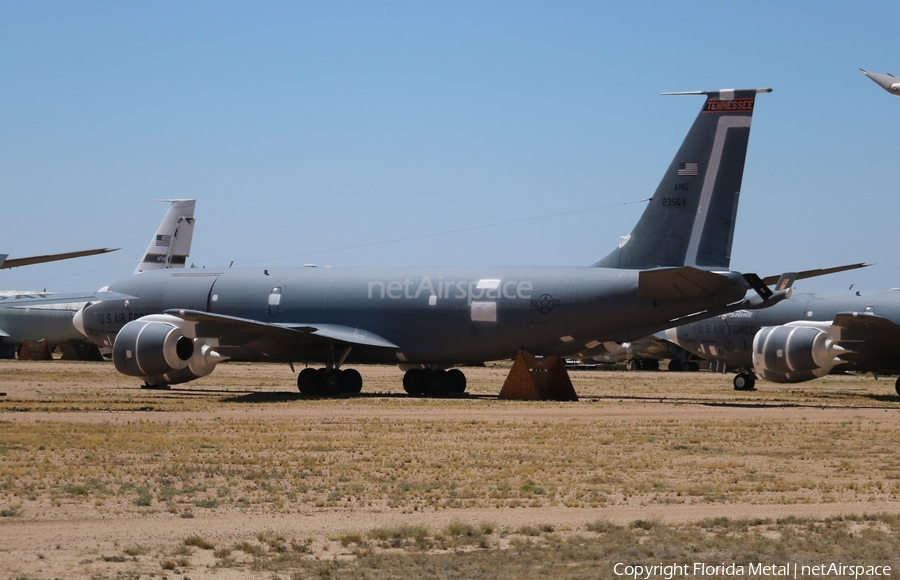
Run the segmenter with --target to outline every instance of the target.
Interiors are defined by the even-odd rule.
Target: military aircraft
[[[738,311],[667,330],[668,338],[683,348],[714,363],[717,370],[736,370],[735,390],[754,389],[756,376],[778,383],[796,383],[824,376],[835,368],[879,374],[895,374],[900,372],[900,357],[897,347],[900,342],[900,290],[883,292],[862,292],[839,294],[813,294],[799,293],[765,311]],[[900,378],[894,386],[900,396]]]
[[[900,80],[890,74],[872,73],[860,68],[861,72],[891,94],[900,95]]]
[[[69,342],[85,341],[85,337],[72,325],[73,316],[90,300],[99,300],[105,297],[125,296],[111,294],[105,291],[98,292],[71,293],[22,292],[15,291],[0,293],[0,312],[0,357],[11,358],[14,354],[13,346],[21,346],[25,340],[46,340],[50,348]],[[171,268],[183,268],[190,251],[193,229],[195,200],[160,200],[172,203],[136,269],[135,273],[152,269]]]
[[[603,344],[607,352],[594,355],[591,360],[603,363],[626,363],[631,370],[659,370],[659,362],[664,359],[669,359],[668,371],[699,371],[699,364],[695,361],[691,360],[692,354],[679,347],[667,339],[663,331],[648,336],[623,343],[607,342]],[[590,364],[590,360],[579,361],[580,365]]]
[[[108,289],[132,298],[91,303],[75,315],[76,327],[98,344],[112,348],[114,365],[121,373],[143,379],[146,386],[184,383],[208,375],[223,360],[322,363],[323,368],[305,368],[296,377],[302,394],[357,393],[363,387],[359,372],[344,366],[353,363],[394,363],[404,370],[403,385],[408,393],[437,395],[465,390],[465,375],[454,366],[515,357],[521,351],[544,356],[587,357],[605,341],[629,341],[678,324],[744,308],[769,306],[789,295],[790,276],[785,290],[770,290],[757,275],[729,271],[732,237],[755,98],[770,88],[672,93],[706,96],[702,108],[634,229],[611,253],[590,267],[364,268],[232,268],[143,272],[110,284]]]

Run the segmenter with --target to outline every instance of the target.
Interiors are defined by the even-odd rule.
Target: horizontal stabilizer
[[[639,276],[639,296],[644,299],[665,301],[670,300],[688,300],[706,298],[735,287],[736,283],[734,279],[719,274],[691,267],[681,267],[679,268],[668,268],[640,271]]]
[[[836,273],[870,266],[870,264],[864,263],[856,263],[842,266],[802,271],[795,273],[792,282],[794,281]],[[775,284],[787,274],[768,276],[762,279],[763,283],[767,285]]]
[[[772,88],[754,88],[750,89],[725,89],[710,91],[696,91],[674,92],[665,92],[660,94],[667,96],[678,95],[704,95],[718,99],[729,100],[734,98],[735,93],[750,94],[763,94],[772,92]]]

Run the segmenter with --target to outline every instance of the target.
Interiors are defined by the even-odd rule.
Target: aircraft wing
[[[894,372],[898,369],[898,358],[895,346],[900,342],[900,326],[888,319],[871,313],[862,313],[848,312],[835,315],[833,325],[840,328],[839,346],[849,350],[838,357],[853,366],[866,370],[879,369]]]
[[[35,264],[100,254],[112,252],[118,249],[102,248],[96,249],[72,252],[29,257],[0,260],[0,269],[6,269]]]
[[[0,294],[0,308],[38,306],[42,305],[68,303],[98,302],[105,300],[124,300],[135,298],[129,295],[113,292],[54,293],[17,292],[8,294]]]
[[[853,336],[850,340],[858,339],[863,334],[871,334],[870,340],[874,339],[886,341],[900,341],[900,327],[889,319],[869,313],[840,313],[834,316],[833,325],[843,329],[842,336],[847,335]]]
[[[873,73],[860,68],[861,72],[891,94],[900,94],[900,80],[889,73]]]
[[[324,347],[334,344],[357,347],[399,348],[397,345],[375,334],[356,328],[331,324],[272,324],[236,317],[193,310],[172,309],[164,313],[196,324],[195,329],[197,337],[218,337],[221,346],[240,346],[254,349],[271,354],[275,352],[282,353],[311,348]]]

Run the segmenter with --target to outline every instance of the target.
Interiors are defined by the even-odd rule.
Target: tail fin
[[[192,199],[185,200],[157,200],[169,202],[172,204],[151,241],[142,260],[136,268],[135,273],[153,269],[172,268],[183,268],[189,255],[191,246],[194,226],[194,211],[196,200]]]
[[[665,94],[689,94],[706,95],[706,101],[636,226],[628,236],[623,237],[617,249],[593,265],[597,267],[631,269],[647,269],[661,267],[694,266],[703,269],[728,269],[739,196],[752,116],[756,95],[772,89],[748,89]]]

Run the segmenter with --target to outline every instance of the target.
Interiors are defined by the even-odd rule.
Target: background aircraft
[[[860,69],[862,73],[890,93],[896,95],[900,95],[900,80],[890,74],[873,73]]]
[[[691,360],[692,354],[668,340],[662,331],[633,341],[621,343],[609,342],[602,345],[607,349],[606,353],[598,354],[592,357],[593,361],[608,363],[627,363],[630,370],[659,370],[660,360],[669,359],[667,370],[672,371],[696,371],[700,369],[697,362]],[[590,364],[590,361],[578,361],[582,364]]]
[[[62,294],[23,292],[9,292],[0,294],[0,303],[12,306],[0,309],[0,358],[13,358],[16,347],[21,346],[26,340],[37,341],[46,340],[49,348],[66,343],[84,341],[85,337],[73,325],[72,320],[75,313],[86,305],[88,301],[110,295],[102,291],[100,293],[88,292],[79,294],[67,293]],[[162,200],[172,203],[136,268],[135,273],[151,269],[183,268],[190,251],[193,229],[195,200]]]
[[[860,292],[852,294],[798,294],[764,311],[738,311],[671,329],[666,333],[670,340],[689,351],[719,365],[710,365],[720,370],[737,370],[734,385],[737,390],[754,388],[756,376],[775,382],[784,383],[802,382],[824,376],[834,368],[882,374],[900,373],[900,291],[872,293]],[[900,378],[894,386],[900,395]]]

